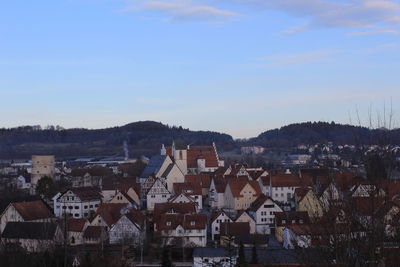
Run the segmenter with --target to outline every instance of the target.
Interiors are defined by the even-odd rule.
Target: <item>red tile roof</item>
[[[98,188],[94,187],[72,187],[64,192],[63,194],[70,190],[71,191],[83,201],[88,200],[99,200],[103,197],[102,196],[100,193]]]
[[[228,184],[231,190],[233,197],[242,197],[241,191],[242,191],[244,187],[248,184],[253,188],[255,192],[254,196],[257,197],[261,194],[261,190],[259,186],[258,182],[254,181],[248,181],[237,179],[233,179],[229,181]]]
[[[312,180],[310,177],[306,177],[300,178],[299,176],[291,174],[279,174],[271,176],[272,182],[271,180],[272,187],[295,187],[308,186],[312,186]]]
[[[173,189],[175,193],[175,194],[179,194],[183,193],[189,195],[202,195],[202,190],[200,186],[198,185],[193,184],[191,183],[185,182],[183,183],[174,183],[173,185]]]
[[[22,217],[24,221],[28,221],[44,219],[55,217],[54,216],[52,212],[49,208],[43,201],[39,200],[35,201],[21,202],[11,203],[11,204],[18,212]]]
[[[122,210],[128,205],[124,203],[102,203],[97,210],[95,217],[98,215],[101,216],[108,226],[110,226],[114,224],[120,219]]]
[[[155,219],[163,214],[170,212],[168,211],[173,211],[174,213],[183,214],[189,214],[196,213],[196,203],[155,203],[154,208],[154,219]]]
[[[180,225],[185,229],[191,230],[194,229],[206,229],[207,221],[207,214],[162,214],[155,222],[155,227],[157,232],[163,230],[174,230]]]
[[[185,182],[188,182],[193,184],[197,184],[201,186],[203,188],[208,188],[210,187],[211,179],[211,174],[207,173],[201,173],[203,174],[199,174],[187,175],[185,177]]]
[[[88,220],[83,218],[79,219],[71,218],[67,220],[67,231],[76,232],[82,232],[84,229],[85,224],[88,223]]]
[[[189,150],[187,152],[187,167],[190,168],[197,168],[197,160],[200,159],[205,159],[205,167],[210,168],[217,168],[219,164],[218,163],[218,158],[215,150],[213,146],[190,146]]]

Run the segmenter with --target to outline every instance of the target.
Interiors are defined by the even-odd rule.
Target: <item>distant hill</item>
[[[158,152],[162,143],[170,145],[173,140],[183,140],[188,144],[205,145],[210,145],[213,141],[222,149],[232,149],[235,144],[233,139],[230,135],[207,131],[193,131],[179,127],[172,127],[158,122],[150,121],[141,121],[132,123],[119,127],[100,129],[63,129],[59,127],[47,127],[44,130],[37,126],[25,126],[8,129],[0,129],[0,158],[6,159],[15,158],[29,158],[33,154],[53,154],[57,157],[110,156],[123,156],[123,142],[127,141],[129,152],[131,157],[136,157],[141,155],[145,155],[149,156]]]
[[[25,126],[7,129],[0,129],[0,159],[17,159],[30,158],[32,154],[54,154],[57,158],[94,157],[123,156],[123,142],[127,142],[131,158],[143,155],[149,156],[159,153],[161,144],[171,144],[173,140],[180,140],[187,144],[202,145],[209,145],[214,141],[220,151],[228,151],[243,145],[259,145],[267,147],[291,147],[301,144],[311,144],[331,142],[338,144],[384,144],[388,143],[400,145],[400,129],[390,131],[383,129],[372,130],[364,127],[323,122],[310,122],[293,124],[277,129],[267,131],[262,133],[258,136],[247,140],[234,140],[230,135],[208,131],[193,131],[179,127],[165,125],[161,123],[152,121],[139,121],[122,126],[102,129],[63,129],[59,127],[47,127],[43,129],[38,126]]]
[[[355,145],[360,144],[400,144],[400,129],[389,131],[385,129],[371,129],[363,127],[324,122],[307,122],[305,123],[298,123],[267,131],[254,138],[249,139],[246,143],[253,145],[259,145],[269,147],[275,147],[279,146],[288,147],[295,146],[301,144],[311,144],[331,142],[338,144],[351,144]]]

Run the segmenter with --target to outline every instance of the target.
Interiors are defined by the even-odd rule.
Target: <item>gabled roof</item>
[[[230,215],[223,210],[219,210],[221,211],[216,211],[212,212],[210,220],[210,223],[212,223],[222,214],[223,214],[228,217],[228,218],[232,220],[233,219],[229,216]]]
[[[165,155],[158,155],[151,157],[151,158],[140,177],[146,178],[152,175],[154,175],[159,171],[165,160],[167,156]]]
[[[172,164],[169,164],[167,168],[165,170],[161,176],[163,178],[167,178],[167,177],[173,168],[175,164],[174,163],[170,163]]]
[[[258,197],[261,193],[261,191],[258,182],[254,181],[247,181],[239,179],[233,179],[229,181],[228,184],[232,193],[233,197],[242,197],[241,192],[246,185],[248,184],[253,188],[255,192],[254,196]]]
[[[256,211],[268,200],[275,204],[277,203],[270,197],[263,194],[261,194],[251,205],[250,210],[255,211]]]
[[[112,226],[113,225],[118,221],[121,216],[122,212],[127,205],[128,204],[122,203],[102,203],[97,210],[96,213],[95,218],[97,215],[101,216],[108,226]]]
[[[208,168],[216,168],[219,166],[218,159],[215,148],[212,146],[190,146],[187,152],[187,167],[190,168],[197,168],[197,160],[200,159],[205,159],[205,167]]]
[[[235,223],[243,214],[247,214],[247,216],[253,220],[254,221],[255,221],[253,217],[250,215],[248,211],[244,210],[240,210],[237,214],[235,220],[234,219]]]
[[[278,174],[276,175],[272,175],[270,178],[272,187],[297,187],[308,186],[312,186],[312,181],[311,177],[306,177],[300,178],[299,176],[292,174]]]
[[[25,221],[28,221],[44,219],[50,218],[54,216],[52,212],[44,202],[40,200],[36,200],[38,201],[21,202],[11,203],[11,205],[15,208]]]
[[[294,193],[295,195],[298,199],[297,201],[299,202],[303,200],[303,198],[307,195],[309,191],[312,191],[312,189],[307,187],[300,187],[296,188]]]
[[[31,239],[46,240],[50,240],[54,239],[57,228],[57,223],[41,222],[7,222],[6,226],[1,235],[2,238],[19,239]]]
[[[69,218],[67,222],[67,231],[76,232],[82,232],[84,229],[85,224],[88,223],[88,220],[83,218],[77,219],[73,218]]]
[[[174,211],[173,212],[175,213],[182,214],[187,214],[196,213],[196,203],[155,203],[154,208],[154,218],[158,217],[163,214]]]
[[[94,187],[73,187],[68,189],[61,194],[59,198],[69,191],[71,191],[78,197],[83,201],[92,200],[101,200],[102,196],[100,193],[98,188]]]
[[[168,230],[172,230],[176,229],[179,225],[186,229],[205,229],[207,222],[207,214],[164,214],[159,216],[155,221],[157,231]]]
[[[195,185],[191,183],[185,182],[183,183],[174,183],[173,185],[173,189],[175,193],[175,194],[179,194],[183,193],[189,195],[202,195],[202,192],[201,187]]]
[[[193,184],[200,185],[201,188],[208,188],[210,187],[211,179],[211,174],[209,173],[202,173],[200,174],[191,174],[185,175],[185,182],[188,182]]]
[[[141,228],[143,227],[145,223],[145,219],[146,219],[142,212],[139,210],[132,209],[127,213],[124,215],[132,222],[137,225]]]

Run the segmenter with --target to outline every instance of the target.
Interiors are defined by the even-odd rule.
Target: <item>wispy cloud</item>
[[[297,65],[311,63],[320,62],[328,59],[331,55],[335,53],[335,51],[331,50],[317,50],[319,51],[315,51],[309,52],[296,54],[286,55],[271,56],[260,58],[259,60],[267,64],[267,66],[284,66]]]
[[[167,17],[169,20],[174,21],[184,22],[189,21],[217,21],[234,17],[238,15],[236,12],[219,8],[209,5],[189,0],[160,1],[136,1],[123,10],[129,12],[141,12],[139,11],[155,12],[159,13]]]
[[[351,36],[363,36],[377,34],[398,34],[400,33],[398,30],[390,29],[374,29],[372,30],[359,31],[349,32],[348,35]]]
[[[400,10],[400,3],[396,0],[345,0],[341,1],[333,0],[250,0],[235,0],[243,4],[253,5],[259,8],[279,10],[292,15],[310,19],[310,27],[314,26],[333,27],[347,27],[351,28],[356,27],[369,27],[381,23],[391,24],[393,26],[399,22]]]

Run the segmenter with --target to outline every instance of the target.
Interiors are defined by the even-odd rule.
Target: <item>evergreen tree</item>
[[[251,264],[258,264],[258,262],[257,249],[255,243],[252,248],[252,253]]]
[[[161,265],[163,267],[173,267],[173,266],[172,262],[170,258],[170,254],[168,249],[164,247],[162,252]]]
[[[241,240],[240,242],[238,255],[238,259],[237,262],[238,266],[241,266],[245,264],[246,263],[244,250],[244,246]]]

